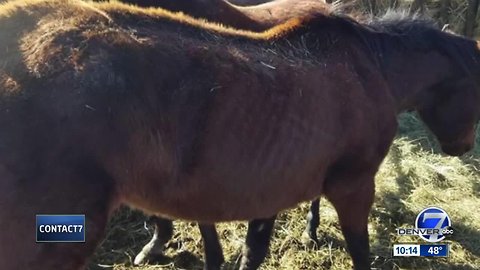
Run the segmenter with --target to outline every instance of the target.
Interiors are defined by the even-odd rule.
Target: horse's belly
[[[273,178],[262,178],[250,177],[241,179],[232,175],[231,179],[226,179],[209,175],[208,178],[200,177],[187,177],[180,179],[178,184],[170,184],[165,189],[155,190],[154,186],[159,184],[151,184],[137,185],[137,191],[130,190],[127,201],[134,206],[150,213],[172,218],[208,222],[217,222],[239,220],[247,220],[270,217],[282,210],[296,206],[300,202],[312,199],[321,194],[323,183],[321,179]]]

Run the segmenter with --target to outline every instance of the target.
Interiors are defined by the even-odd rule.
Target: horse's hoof
[[[150,261],[155,261],[155,259],[163,256],[163,252],[161,251],[155,251],[152,249],[146,249],[144,248],[135,258],[133,263],[136,267],[137,266],[145,264]]]
[[[222,257],[218,259],[219,260],[214,263],[208,262],[206,262],[203,268],[203,270],[220,270],[222,265],[225,261],[224,262],[223,254]]]
[[[141,252],[135,257],[133,265],[137,266],[141,265],[147,262],[147,259],[148,255],[143,252]]]
[[[221,266],[220,265],[216,265],[214,266],[204,266],[203,270],[220,270],[221,268]]]
[[[314,248],[319,247],[320,243],[316,235],[312,235],[308,232],[304,231],[302,234],[301,240],[303,244],[309,248]]]

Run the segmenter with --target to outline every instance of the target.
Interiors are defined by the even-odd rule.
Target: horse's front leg
[[[267,254],[269,249],[269,245],[276,217],[276,215],[272,217],[265,219],[256,219],[249,222],[248,226],[248,230],[246,238],[246,244],[242,253],[242,258],[240,268],[240,270],[250,270],[257,269],[264,260]]]
[[[139,254],[135,257],[134,264],[139,265],[145,263],[149,260],[153,260],[159,256],[163,255],[164,245],[172,238],[173,234],[173,221],[160,217],[152,216],[149,221],[154,224],[154,233],[151,240],[144,246]]]
[[[224,261],[223,251],[219,241],[217,232],[214,224],[199,224],[199,228],[201,233],[204,245],[204,258],[205,262],[204,267],[205,270],[219,270]]]
[[[319,224],[319,208],[320,200],[319,198],[317,199],[312,201],[311,205],[310,206],[309,212],[307,215],[307,225],[302,235],[302,239],[307,245],[313,242],[318,246],[319,242],[317,235],[317,231]]]
[[[344,179],[329,179],[333,181],[338,180],[335,188],[325,190],[325,195],[334,206],[338,215],[340,224],[347,246],[349,252],[351,256],[355,270],[370,270],[368,224],[368,217],[374,198],[374,174],[369,174],[355,179],[359,183],[357,188],[353,190],[345,186],[350,184]],[[345,192],[342,190],[350,190]]]

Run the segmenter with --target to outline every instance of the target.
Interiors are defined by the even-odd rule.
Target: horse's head
[[[476,124],[479,119],[480,113],[480,91],[478,82],[469,76],[457,80],[453,80],[441,83],[433,87],[422,96],[422,104],[416,109],[424,122],[436,136],[441,146],[443,152],[450,155],[459,156],[472,149],[474,145]]]
[[[424,122],[434,134],[440,143],[442,149],[446,154],[458,156],[470,150],[474,146],[476,124],[479,119],[480,113],[480,47],[476,41],[457,35],[445,29],[439,29],[435,22],[427,18],[407,15],[405,13],[389,12],[385,16],[367,23],[370,31],[365,41],[372,52],[379,56],[377,58],[388,81],[399,111],[413,109],[417,111]]]

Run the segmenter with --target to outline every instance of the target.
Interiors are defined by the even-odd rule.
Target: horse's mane
[[[477,42],[450,32],[442,31],[439,27],[437,23],[430,18],[417,14],[410,14],[406,11],[395,11],[389,10],[383,16],[377,17],[372,17],[360,22],[367,30],[369,37],[365,38],[370,43],[369,45],[379,54],[386,55],[391,48],[422,51],[438,51],[447,56],[466,72],[470,72],[480,61],[480,57]]]
[[[363,24],[375,32],[383,33],[379,38],[387,39],[396,38],[394,45],[395,44],[409,48],[421,48],[430,49],[439,43],[442,43],[448,35],[441,31],[437,25],[436,22],[429,18],[416,13],[414,14],[410,14],[406,11],[402,10],[398,11],[388,10],[383,16],[377,17],[371,17],[363,21]]]

